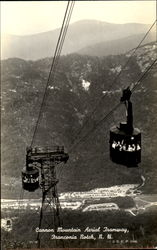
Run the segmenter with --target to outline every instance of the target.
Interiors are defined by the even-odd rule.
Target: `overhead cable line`
[[[137,82],[136,81],[134,85],[131,89],[131,85],[130,87],[132,92],[136,91],[135,90],[139,85],[146,76],[147,78],[147,76],[149,72],[153,67],[157,61],[157,57],[153,62],[146,70],[142,75]]]
[[[157,19],[156,19],[151,26],[142,39],[136,48],[132,50],[134,51],[132,53],[126,62],[123,66],[121,71],[117,74],[112,84],[116,82],[117,79],[121,74],[128,64],[133,56],[134,56],[136,52],[140,47],[142,43],[148,35],[149,34],[151,30],[154,26],[157,20]]]
[[[69,24],[73,10],[75,3],[75,1],[72,1],[69,12],[66,22],[62,37],[62,39],[59,46],[58,53],[57,57],[55,66],[53,67],[56,67],[59,61],[59,57],[58,55],[60,55],[62,50],[65,39],[69,25]]]
[[[79,143],[86,140],[90,134],[109,118],[116,109],[118,109],[121,104],[122,103],[118,103],[112,110],[99,121],[96,124],[85,136],[80,138],[76,143],[72,145],[71,149],[70,149],[71,151],[79,145]],[[156,58],[153,62],[145,71],[136,82],[133,88],[132,87],[132,92],[134,92],[135,88],[142,82],[145,77],[146,79],[146,77],[155,64],[157,60]]]
[[[107,119],[109,119],[109,118],[112,114],[121,104],[122,103],[119,103],[116,105],[115,106],[108,114],[95,124],[95,126],[83,137],[82,137],[77,141],[76,142],[71,148],[70,151],[74,151],[72,150],[77,146],[78,146],[79,143],[83,141],[85,141],[85,140],[96,128],[100,126],[102,122],[103,122]]]
[[[71,6],[73,6],[73,1],[71,4],[70,1],[68,1],[68,2],[65,13],[62,25],[59,36],[56,47],[53,59],[49,73],[47,81],[45,88],[43,97],[39,112],[38,118],[36,123],[32,139],[31,144],[32,147],[34,141],[37,130],[40,120],[43,109],[44,104],[45,102],[47,91],[48,86],[50,81],[51,75],[54,68],[56,61],[56,57],[58,56],[59,58],[59,53],[61,53],[61,49],[62,47],[60,47],[60,43],[62,40],[62,45],[63,47],[63,43],[64,41],[62,39],[63,33],[64,35],[64,39],[65,41],[65,36],[66,34],[64,33],[65,25],[67,17],[67,15],[68,15],[68,19],[70,22],[69,18],[69,14],[68,13],[70,9],[70,13],[72,14],[71,10]],[[70,6],[70,8],[68,7]],[[71,15],[70,16],[71,18]]]
[[[47,90],[49,83],[52,71],[54,67],[57,53],[58,52],[58,48],[61,38],[64,27],[67,14],[70,2],[68,1],[64,17],[62,25],[58,39],[54,55],[51,66],[48,77],[45,88],[43,97],[41,105],[39,112],[38,118],[36,124],[34,132],[32,139],[31,146],[32,146],[34,141],[37,130],[39,123],[43,108],[47,92]]]
[[[123,66],[120,72],[117,74],[112,83],[110,86],[111,86],[116,82],[118,78],[126,67],[136,52],[140,47],[142,43],[148,35],[154,26],[157,20],[157,19],[156,19],[151,26],[142,39],[136,48],[132,50],[134,51],[132,53],[126,62]],[[95,112],[101,103],[101,101],[105,98],[104,94],[97,103],[94,109],[90,113],[87,117],[85,122],[78,132],[77,133],[75,138],[72,144],[73,145],[77,139],[78,137],[81,133],[86,124],[89,122],[92,116]]]

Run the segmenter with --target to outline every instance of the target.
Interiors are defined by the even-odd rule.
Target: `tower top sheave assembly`
[[[55,163],[59,162],[58,163],[62,162],[66,163],[69,157],[67,153],[64,152],[64,146],[53,146],[51,147],[27,147],[26,163],[26,167],[29,163],[37,162],[41,163],[41,161],[50,160],[55,162]]]

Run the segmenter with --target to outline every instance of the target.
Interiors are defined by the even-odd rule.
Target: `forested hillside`
[[[130,169],[123,166],[117,165],[112,163],[109,158],[109,129],[114,123],[118,124],[121,120],[125,120],[125,108],[122,106],[114,113],[110,119],[105,122],[97,129],[92,132],[86,140],[82,140],[73,151],[69,151],[75,139],[83,137],[94,127],[96,123],[111,110],[119,102],[121,95],[121,89],[137,81],[142,73],[150,64],[155,58],[157,53],[155,44],[151,43],[140,48],[117,80],[118,81],[114,81],[115,77],[120,71],[122,67],[128,59],[129,54],[103,57],[85,56],[76,54],[72,54],[61,57],[55,77],[51,79],[47,94],[46,102],[43,110],[42,117],[35,141],[35,145],[48,145],[59,144],[64,145],[69,154],[70,158],[63,171],[59,185],[62,191],[73,190],[88,190],[92,188],[129,183],[140,182],[141,171],[144,171],[146,179],[145,191],[155,190],[155,179],[157,176],[157,169],[156,165],[157,159],[156,151],[157,143],[157,133],[156,129],[157,119],[157,89],[156,85],[157,75],[155,66],[147,77],[139,86],[133,94],[132,98],[134,109],[134,125],[142,130],[142,162],[140,168],[134,168]],[[2,177],[16,177],[20,180],[21,171],[25,163],[25,148],[30,144],[41,103],[45,86],[50,68],[52,58],[47,58],[35,61],[27,61],[17,58],[12,58],[2,61],[2,169]],[[90,114],[99,101],[99,105],[92,117]],[[77,135],[81,128],[85,121],[86,125],[79,135]],[[89,115],[91,119],[87,122]]]

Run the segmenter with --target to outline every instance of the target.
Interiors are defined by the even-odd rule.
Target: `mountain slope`
[[[75,52],[89,46],[92,46],[99,43],[125,38],[129,36],[146,33],[146,32],[151,25],[133,23],[123,24],[115,24],[103,22],[92,20],[82,20],[84,21],[79,21],[70,25],[68,31],[65,42],[63,48],[62,54],[67,54]],[[2,52],[1,54],[2,58],[18,57],[25,59],[34,60],[47,57],[51,57],[54,53],[55,48],[57,41],[59,35],[60,29],[50,31],[33,35],[21,36],[7,35],[2,38]]]
[[[132,49],[136,47],[140,42],[144,36],[146,34],[137,34],[139,35],[134,35],[127,37],[119,39],[103,42],[86,47],[76,52],[83,55],[98,56],[103,56],[112,55],[123,54]],[[151,42],[155,40],[155,33],[152,33],[150,37],[149,35],[144,41],[144,44]]]

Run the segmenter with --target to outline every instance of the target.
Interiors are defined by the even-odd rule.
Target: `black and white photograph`
[[[13,249],[62,249],[133,249],[157,248],[157,109],[157,33],[156,0],[127,0],[77,1],[60,0],[58,1],[1,1],[1,246],[2,250]]]

